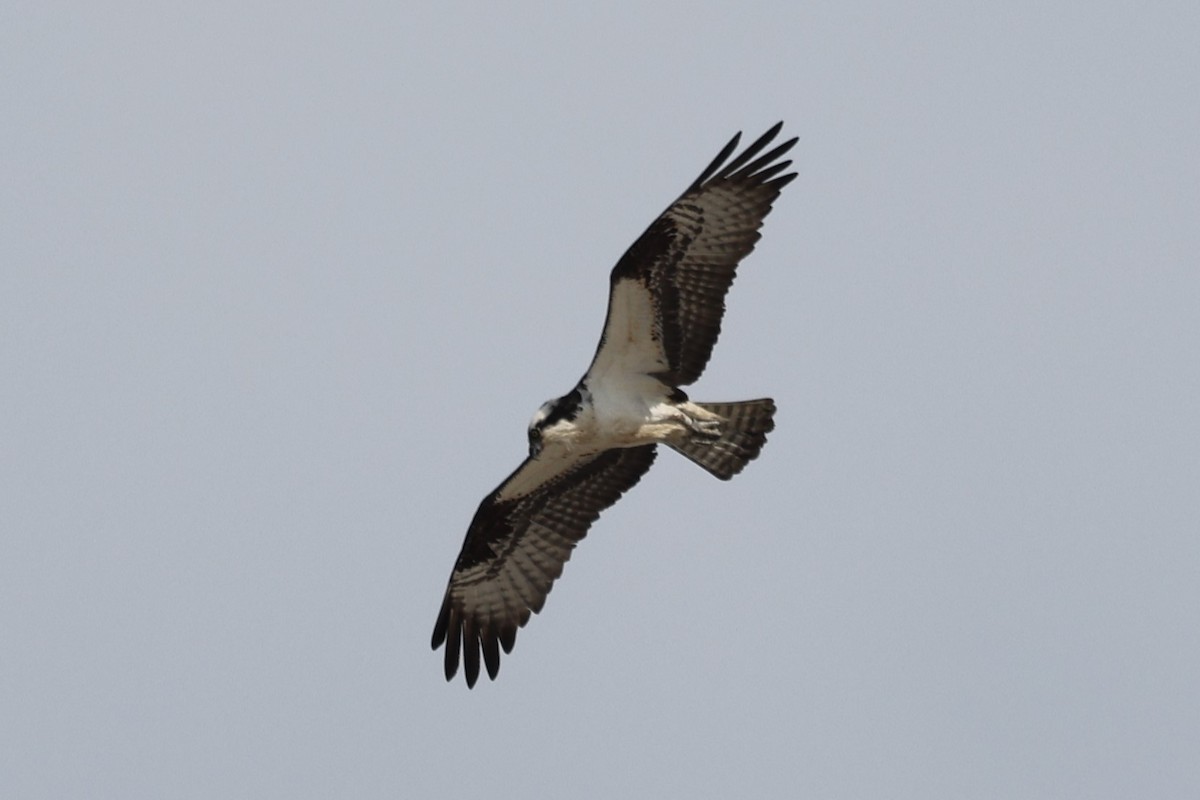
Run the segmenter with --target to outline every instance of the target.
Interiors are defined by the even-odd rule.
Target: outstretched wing
[[[468,686],[473,687],[479,675],[481,650],[489,676],[494,679],[499,671],[500,647],[511,653],[518,627],[524,626],[532,614],[540,611],[549,592],[576,544],[583,539],[592,523],[642,477],[655,459],[655,445],[614,449],[579,458],[553,458],[527,459],[504,483],[481,503],[469,528],[451,577],[431,639],[434,650],[445,643],[445,674],[448,681],[457,673],[461,650]]]
[[[615,373],[650,373],[677,387],[697,381],[707,363],[720,332],[725,298],[739,262],[753,250],[763,221],[783,187],[796,177],[795,173],[781,174],[792,162],[779,159],[798,141],[793,138],[763,153],[782,128],[780,122],[726,164],[739,143],[739,132],[678,200],[662,213],[625,253],[611,273],[609,306],[604,331],[588,375],[589,383]]]

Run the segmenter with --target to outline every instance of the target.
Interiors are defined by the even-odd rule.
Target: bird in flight
[[[753,250],[763,221],[783,187],[796,177],[783,157],[795,145],[795,138],[770,147],[783,125],[779,122],[731,160],[741,137],[737,133],[693,183],[639,237],[611,270],[607,318],[592,364],[570,393],[541,405],[528,426],[528,458],[479,505],[454,566],[432,636],[433,649],[445,645],[444,670],[447,681],[455,676],[462,658],[468,687],[476,685],[482,660],[491,679],[498,674],[501,648],[511,654],[518,628],[539,611],[573,549],[599,515],[638,482],[655,460],[657,444],[666,444],[721,480],[729,480],[757,456],[774,426],[775,403],[768,398],[734,402],[692,402],[682,388],[700,378],[720,332],[725,299],[740,261]]]

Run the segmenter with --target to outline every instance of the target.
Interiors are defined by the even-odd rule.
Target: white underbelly
[[[634,446],[667,440],[674,430],[682,427],[678,413],[668,399],[669,389],[656,379],[646,375],[638,375],[622,380],[620,385],[592,390],[592,407],[595,435],[609,446]]]

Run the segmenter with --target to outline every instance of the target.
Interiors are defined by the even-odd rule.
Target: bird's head
[[[580,390],[576,389],[566,395],[543,403],[533,416],[528,426],[529,456],[536,459],[540,454],[547,439],[564,438],[568,437],[582,400]]]

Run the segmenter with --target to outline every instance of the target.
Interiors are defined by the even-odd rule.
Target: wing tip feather
[[[480,634],[484,662],[489,678],[494,681],[498,674],[500,666],[500,655],[498,634],[486,627]]]
[[[479,633],[472,617],[468,616],[462,620],[463,644],[463,662],[464,672],[468,688],[473,688],[478,679],[480,671],[480,644]]]
[[[704,170],[700,174],[689,188],[690,191],[700,188],[704,183],[712,177],[726,160],[736,149],[743,133],[739,130],[719,152]]]
[[[447,681],[451,681],[457,672],[459,663],[461,640],[461,622],[451,608],[447,617],[449,636],[445,637],[446,649],[444,659],[444,673]]]
[[[734,152],[740,140],[741,132],[737,133],[693,183],[689,188],[689,192],[702,188],[704,184],[712,180],[755,179],[763,183],[791,164],[789,160],[780,166],[770,163],[788,152],[798,141],[798,137],[794,137],[778,145],[764,155],[758,156],[779,134],[784,124],[782,120],[772,126],[731,160],[725,162]]]
[[[447,596],[444,600],[433,630],[431,641],[431,647],[434,651],[446,641],[449,628],[449,620],[451,609],[449,598]]]

